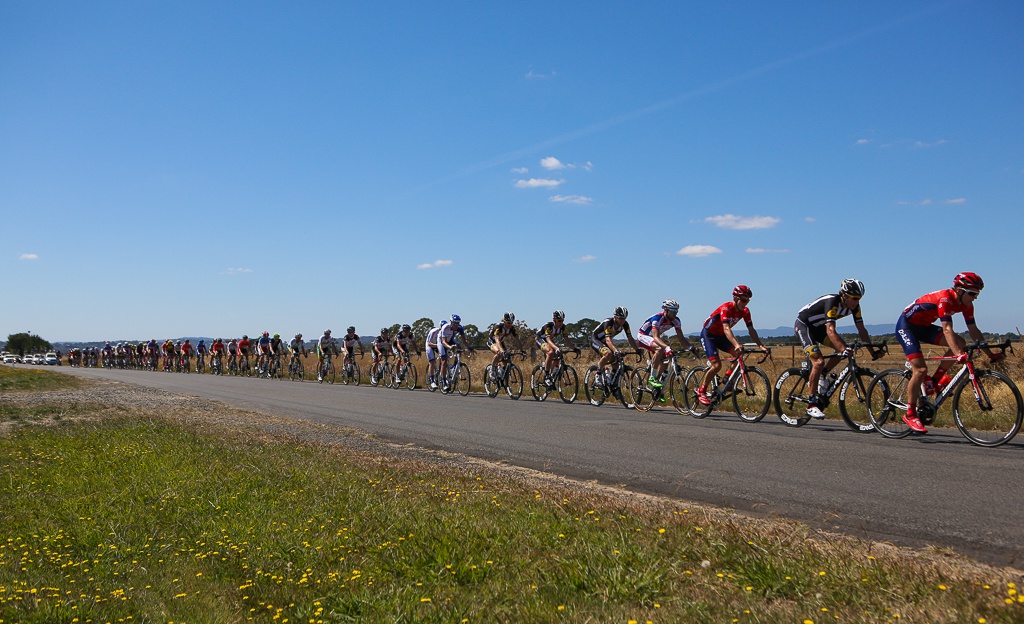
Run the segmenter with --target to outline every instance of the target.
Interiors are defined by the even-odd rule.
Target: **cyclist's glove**
[[[989,358],[991,362],[997,362],[1001,361],[1006,358],[1005,353],[997,353],[990,355],[990,357]]]
[[[970,359],[968,354],[965,352],[956,356],[956,362],[961,364],[965,363]]]

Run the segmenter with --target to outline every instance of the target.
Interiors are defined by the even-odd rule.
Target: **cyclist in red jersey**
[[[921,343],[948,347],[945,356],[955,356],[958,363],[964,363],[969,357],[964,350],[966,343],[953,329],[952,316],[957,313],[962,313],[971,338],[979,342],[984,341],[984,335],[977,326],[974,317],[974,304],[984,286],[982,278],[973,272],[962,272],[955,276],[952,288],[936,291],[920,297],[904,310],[896,325],[896,331],[912,371],[907,393],[908,408],[903,420],[914,432],[927,433],[917,414],[917,401],[923,394],[931,395],[941,391],[951,379],[946,373],[948,362],[942,361],[931,378],[927,378],[927,364],[922,354]],[[984,349],[991,361],[999,361],[1005,356]],[[934,325],[935,320],[940,320],[941,326]]]
[[[737,357],[742,354],[742,347],[731,328],[742,319],[747,327],[750,337],[760,348],[763,352],[767,351],[752,324],[751,315],[747,306],[752,296],[752,290],[745,285],[737,285],[733,291],[733,300],[722,304],[706,319],[701,334],[701,342],[707,355],[709,367],[705,374],[704,381],[698,390],[698,399],[701,404],[710,405],[711,401],[706,392],[707,380],[713,379],[721,369],[721,362],[718,354],[719,350],[726,351]]]
[[[237,346],[238,346],[239,356],[248,356],[251,345],[252,344],[247,335],[243,335],[242,339],[238,341]]]

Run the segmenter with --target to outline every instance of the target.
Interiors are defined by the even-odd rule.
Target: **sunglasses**
[[[980,295],[980,291],[963,290],[965,295],[970,295],[975,298],[978,298]]]

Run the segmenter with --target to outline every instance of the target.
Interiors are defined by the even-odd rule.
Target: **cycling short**
[[[610,352],[610,348],[604,343],[592,337],[590,345],[593,350],[598,354],[603,356]]]
[[[425,349],[428,361],[429,362],[434,362],[437,358],[436,347],[437,345],[428,342]]]
[[[644,334],[638,334],[637,341],[642,348],[652,353],[656,352],[660,347],[654,342],[654,338],[652,336]],[[670,347],[666,347],[665,354],[666,357],[672,357],[672,351]]]
[[[942,327],[935,325],[920,326],[910,323],[902,314],[896,325],[896,334],[908,360],[919,358],[923,357],[921,343],[936,345],[942,344],[943,336]]]
[[[825,326],[816,327],[806,325],[802,320],[796,319],[794,326],[795,333],[800,340],[805,353],[809,354],[812,353],[820,352],[818,344],[824,344],[827,337],[827,331]]]
[[[704,329],[700,335],[701,344],[705,351],[708,361],[715,361],[719,360],[719,351],[731,352],[733,346],[728,337],[723,334],[719,335],[713,334]]]

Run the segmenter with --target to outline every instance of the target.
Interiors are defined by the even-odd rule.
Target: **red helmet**
[[[953,281],[954,287],[958,287],[974,291],[981,291],[984,287],[984,282],[980,276],[972,272],[961,272],[955,276]]]
[[[264,337],[269,337],[269,333],[268,331],[264,331],[262,335]]]
[[[733,297],[739,297],[748,298],[752,297],[752,293],[751,289],[747,286],[742,284],[735,287],[733,291]]]

